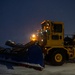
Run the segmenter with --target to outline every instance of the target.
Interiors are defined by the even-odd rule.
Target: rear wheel
[[[60,66],[64,64],[65,60],[65,55],[63,51],[56,51],[52,53],[50,61],[51,65],[58,66]]]

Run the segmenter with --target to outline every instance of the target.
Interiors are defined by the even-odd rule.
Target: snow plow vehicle
[[[74,35],[71,37],[64,37],[64,26],[63,22],[56,22],[48,20],[46,20],[42,22],[41,25],[41,29],[39,30],[37,30],[37,34],[32,35],[30,38],[31,39],[30,42],[24,45],[22,44],[16,44],[16,43],[9,40],[5,42],[7,43],[4,43],[12,48],[2,48],[1,46],[0,51],[0,61],[4,61],[11,62],[27,66],[29,67],[29,66],[43,70],[41,69],[43,69],[45,65],[44,61],[45,61],[51,64],[52,65],[56,66],[60,66],[64,64],[66,60],[71,60],[75,59],[75,35]]]
[[[56,22],[48,20],[46,20],[42,22],[41,25],[41,29],[37,31],[37,35],[33,36],[31,37],[33,37],[32,40],[35,41],[37,40],[39,45],[40,45],[43,51],[44,55],[44,60],[45,60],[52,65],[56,66],[60,66],[64,64],[66,60],[74,60],[75,58],[75,35],[72,35],[72,37],[66,36],[65,38],[64,29],[64,23],[62,22]],[[35,40],[34,38],[35,36]]]

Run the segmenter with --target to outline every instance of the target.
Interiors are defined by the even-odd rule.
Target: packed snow
[[[28,68],[21,66],[14,66],[16,65],[8,67],[6,66],[8,65],[0,64],[0,75],[75,75],[75,63],[65,63],[64,65],[60,66],[55,66],[45,65],[45,67],[42,71],[36,70],[32,68]]]

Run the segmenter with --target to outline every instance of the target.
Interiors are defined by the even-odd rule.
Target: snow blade
[[[10,52],[9,54],[9,52],[7,53],[3,52],[5,53],[0,53],[0,62],[1,60],[5,62],[6,60],[6,62],[15,63],[15,64],[24,66],[28,67],[32,67],[36,69],[40,69],[39,70],[43,69],[44,65],[43,55],[41,47],[38,45],[34,45],[36,44],[30,46],[23,52],[18,52],[20,53],[16,52],[18,53],[13,52],[15,53]]]
[[[38,64],[43,67],[44,67],[44,63],[42,50],[40,47],[41,46],[36,45],[32,45],[28,50],[28,62],[34,64]]]

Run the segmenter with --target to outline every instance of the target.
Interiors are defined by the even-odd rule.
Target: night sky
[[[64,22],[65,32],[66,34],[70,34],[75,33],[75,0],[0,0],[0,45],[3,46],[4,46],[6,40],[10,40],[14,41],[18,43],[24,43],[22,44],[29,42],[29,38],[32,33],[36,32],[37,29],[40,29],[41,25],[39,24],[44,20],[60,21]]]

